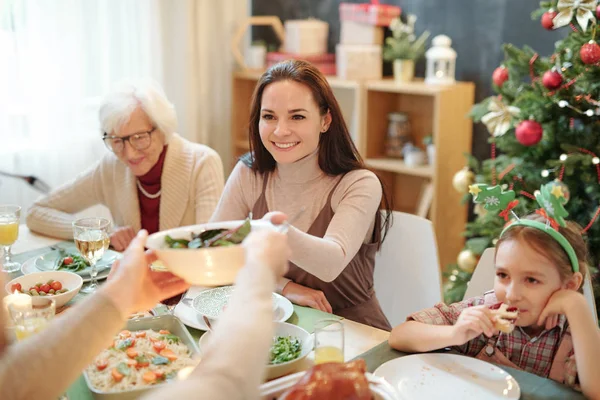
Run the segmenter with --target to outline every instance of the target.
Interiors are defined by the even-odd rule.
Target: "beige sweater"
[[[270,177],[266,189],[266,198],[269,210],[285,212],[292,219],[304,206],[306,209],[288,233],[292,256],[290,261],[323,281],[332,281],[338,276],[354,257],[363,243],[369,243],[374,228],[375,216],[380,204],[382,193],[381,185],[375,174],[367,170],[356,170],[346,174],[333,194],[331,205],[335,214],[323,238],[315,237],[306,233],[326,202],[328,195],[340,178],[326,175],[318,166],[318,156],[316,152],[290,165],[278,165]],[[220,221],[242,219],[248,215],[261,194],[263,185],[263,177],[254,173],[239,161],[227,182],[224,192],[211,221]],[[280,292],[288,281],[283,278],[278,282],[277,288]]]
[[[31,230],[45,235],[68,239],[72,239],[72,224],[76,213],[98,204],[102,204],[109,208],[115,226],[130,226],[136,231],[141,230],[141,221],[136,178],[129,168],[117,159],[114,154],[108,153],[96,166],[60,187],[47,196],[40,199],[29,209],[26,221]],[[223,166],[219,155],[209,147],[188,141],[176,134],[170,140],[164,163],[161,181],[162,191],[159,214],[159,229],[163,230],[181,226],[203,223],[208,221],[214,210],[224,186]]]

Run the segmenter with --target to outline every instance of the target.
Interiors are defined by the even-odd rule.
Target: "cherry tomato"
[[[65,257],[63,260],[63,265],[68,265],[72,264],[74,260],[73,259],[72,257]]]
[[[22,289],[22,285],[20,283],[16,283],[12,285],[11,286],[11,293],[14,293],[16,291],[21,291]]]
[[[57,281],[55,281],[51,283],[51,289],[55,289],[53,290],[57,291],[62,289],[62,285],[61,282]]]
[[[43,292],[48,293],[51,288],[50,285],[46,284],[42,284],[44,285],[41,285],[39,291]]]
[[[97,369],[100,371],[104,370],[108,365],[108,361],[105,359],[101,359],[97,360],[95,364],[96,364]]]

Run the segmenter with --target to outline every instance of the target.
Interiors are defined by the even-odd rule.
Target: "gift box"
[[[338,44],[336,47],[336,64],[337,76],[342,79],[363,80],[374,80],[382,78],[382,46],[376,45],[354,45]]]
[[[389,26],[392,20],[400,16],[402,10],[397,6],[379,4],[379,0],[371,0],[371,3],[362,3],[358,4],[350,3],[340,3],[339,10],[341,21],[351,21],[378,26]]]
[[[310,62],[314,65],[325,75],[336,75],[336,59],[335,55],[330,53],[315,55],[305,55],[292,53],[278,52],[269,52],[267,55],[267,67],[269,67],[280,62],[292,59],[298,59]]]
[[[379,26],[361,23],[348,20],[346,21],[341,21],[340,42],[342,44],[353,44],[376,45],[383,45],[384,37],[384,28]]]
[[[285,33],[285,37],[284,52],[289,53],[303,55],[311,55],[327,53],[327,47],[329,26],[326,22],[315,19],[308,19],[304,20],[289,20],[284,23]]]

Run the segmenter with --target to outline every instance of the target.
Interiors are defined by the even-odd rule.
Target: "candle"
[[[25,311],[32,309],[32,301],[31,296],[21,293],[15,291],[15,293],[9,295],[4,298],[3,303],[6,310],[8,310],[8,306],[12,306],[13,310]]]

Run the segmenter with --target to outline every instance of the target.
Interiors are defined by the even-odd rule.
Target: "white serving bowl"
[[[299,326],[283,322],[274,322],[275,331],[273,337],[282,336],[289,336],[297,338],[302,344],[301,352],[299,357],[293,360],[284,363],[266,366],[266,379],[270,380],[301,370],[305,359],[313,349],[313,340],[311,334]],[[208,331],[203,334],[199,340],[200,354],[204,354],[214,332],[215,331]]]
[[[45,271],[28,274],[14,279],[7,283],[5,287],[7,293],[11,295],[11,286],[16,283],[20,283],[23,289],[28,289],[36,284],[40,282],[45,283],[51,279],[57,281],[61,282],[63,288],[69,289],[68,291],[57,295],[47,296],[31,296],[33,306],[43,305],[42,299],[53,299],[55,302],[56,309],[60,308],[72,299],[81,289],[83,282],[82,277],[74,273],[66,271]]]
[[[175,239],[191,239],[192,233],[199,233],[206,230],[223,228],[232,229],[241,225],[245,221],[235,221],[217,222],[181,227],[155,233],[149,236],[146,246],[155,251],[158,257],[169,271],[183,279],[191,285],[202,286],[216,286],[229,285],[233,283],[240,269],[244,266],[245,260],[244,248],[240,245],[233,246],[193,249],[176,249],[168,248],[165,242],[165,236],[168,235]],[[275,229],[270,222],[262,220],[251,220],[252,231],[266,229]]]

